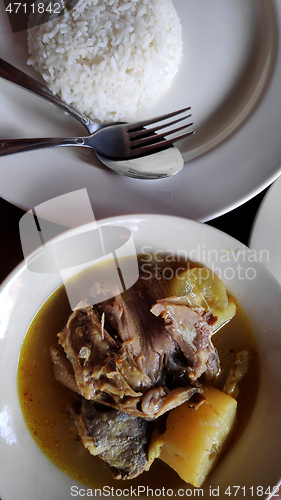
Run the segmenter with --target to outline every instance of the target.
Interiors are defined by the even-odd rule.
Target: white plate
[[[151,215],[131,215],[104,220],[99,224],[123,226],[130,228],[138,252],[156,251],[161,252],[169,251],[169,255],[187,255],[214,270],[224,281],[230,292],[238,298],[249,319],[255,334],[261,363],[260,383],[257,401],[250,421],[240,439],[224,458],[206,483],[204,497],[209,497],[209,488],[220,488],[220,498],[229,498],[224,492],[228,489],[237,499],[254,498],[266,499],[268,495],[257,493],[271,489],[280,482],[281,444],[280,424],[281,418],[281,368],[280,364],[281,342],[280,332],[281,314],[281,285],[261,262],[253,262],[250,250],[229,236],[209,226],[181,218]],[[0,491],[2,500],[48,500],[52,499],[67,500],[71,498],[71,486],[78,484],[55,467],[38,448],[26,427],[21,413],[17,392],[17,364],[22,341],[29,325],[40,306],[62,281],[58,275],[36,274],[28,270],[24,264],[20,264],[3,284],[0,300],[1,319],[0,340],[1,361],[0,366],[0,455],[1,459],[0,476]],[[121,483],[118,488],[128,487],[128,483]],[[88,224],[85,229],[96,228]],[[69,234],[77,234],[78,229]],[[239,492],[234,486],[240,486]]]
[[[172,178],[156,181],[142,181],[121,177],[105,169],[93,159],[93,153],[83,150],[66,149],[32,152],[0,159],[1,184],[0,195],[20,207],[27,209],[61,194],[81,188],[87,187],[96,217],[135,212],[162,213],[185,216],[202,221],[208,220],[241,204],[259,192],[277,177],[280,167],[279,131],[281,123],[280,83],[281,79],[281,39],[278,35],[281,27],[281,6],[279,0],[174,0],[183,27],[184,55],[180,70],[171,88],[149,111],[140,113],[139,118],[154,116],[188,105],[192,106],[196,134],[182,143],[180,147],[187,162],[183,171]],[[0,138],[32,137],[81,135],[85,130],[61,111],[5,81],[0,81]],[[33,70],[27,66],[26,32],[12,34],[8,20],[2,1],[0,7],[0,56],[35,77]],[[99,168],[92,168],[93,161]]]
[[[257,213],[252,229],[249,244],[250,248],[258,253],[263,260],[270,268],[281,283],[281,234],[280,229],[281,207],[281,177],[279,177],[269,189],[265,196]]]

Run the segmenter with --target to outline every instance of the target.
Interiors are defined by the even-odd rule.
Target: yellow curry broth
[[[49,347],[57,344],[57,334],[65,325],[71,312],[67,296],[63,285],[45,302],[32,322],[24,340],[21,351],[18,368],[18,390],[21,407],[26,423],[34,439],[41,449],[54,464],[67,474],[92,488],[98,488],[104,485],[117,487],[121,487],[120,482],[113,479],[109,470],[97,457],[93,457],[84,447],[77,434],[68,424],[67,406],[74,394],[55,380],[53,372],[53,368],[49,353]],[[245,314],[240,306],[236,301],[237,309],[236,316],[225,326],[213,336],[213,342],[218,351],[221,364],[221,372],[212,383],[219,388],[223,387],[228,372],[236,358],[236,354],[243,350],[249,350],[251,357],[250,369],[239,385],[241,393],[238,397],[237,428],[235,439],[240,435],[251,415],[257,393],[259,377],[259,371],[257,353],[253,333]],[[149,471],[129,482],[131,486],[144,485],[154,488],[159,487],[175,488],[183,486],[183,481],[167,466],[161,460],[156,460]],[[204,377],[200,380],[204,384]]]

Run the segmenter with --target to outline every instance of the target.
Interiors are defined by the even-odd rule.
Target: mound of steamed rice
[[[30,56],[28,63],[40,72],[47,85],[54,94],[59,94],[68,104],[72,104],[92,119],[97,119],[101,121],[126,121],[134,118],[136,111],[152,104],[170,87],[172,81],[178,70],[182,54],[181,24],[171,0],[79,0],[76,6],[59,18],[28,30],[28,43]]]

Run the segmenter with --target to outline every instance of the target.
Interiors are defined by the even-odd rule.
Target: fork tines
[[[139,148],[143,151],[158,148],[156,147],[162,148],[188,136],[194,134],[194,130],[189,130],[183,131],[193,125],[193,122],[188,120],[192,115],[190,114],[191,106],[156,118],[139,122],[127,127],[127,131],[129,135],[130,149],[135,150]],[[185,120],[189,121],[179,127],[174,127],[174,125]],[[164,130],[161,134],[157,133],[160,130]],[[172,136],[168,139],[166,139],[167,136]],[[175,118],[174,120],[170,120],[170,118]]]

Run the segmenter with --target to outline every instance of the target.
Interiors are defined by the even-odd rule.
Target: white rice
[[[29,30],[28,35],[28,43],[30,56],[28,63],[40,72],[52,92],[61,96],[67,103],[75,105],[78,109],[92,119],[97,119],[102,122],[111,121],[126,121],[134,118],[136,111],[152,104],[169,88],[179,66],[182,54],[181,24],[171,0],[79,0],[75,8],[59,18]]]

